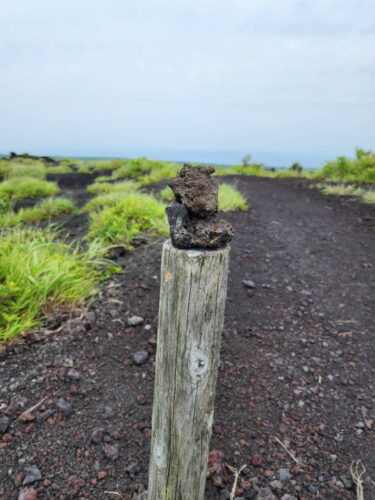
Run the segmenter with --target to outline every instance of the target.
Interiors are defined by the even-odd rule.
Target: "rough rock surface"
[[[213,249],[223,247],[232,239],[234,231],[231,225],[226,221],[217,217],[218,203],[218,182],[209,176],[215,171],[212,167],[195,167],[185,164],[176,178],[169,183],[175,195],[175,203],[166,209],[171,231],[171,237],[173,245],[179,248],[202,248]]]
[[[218,182],[209,176],[216,171],[213,167],[207,167],[199,166],[193,167],[185,163],[176,178],[172,179],[169,185],[175,195],[177,202],[184,205],[191,214],[203,217],[217,213],[218,209]]]

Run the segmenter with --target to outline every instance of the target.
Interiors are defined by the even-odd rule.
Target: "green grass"
[[[363,194],[362,193],[362,198],[363,202],[370,204],[375,204],[375,191],[373,190],[365,190]]]
[[[170,201],[174,200],[174,194],[172,190],[169,186],[167,186],[160,191],[160,195],[163,200]]]
[[[45,179],[46,173],[46,167],[42,162],[38,162],[34,161],[33,163],[13,162],[9,162],[8,170],[4,177],[8,179],[14,178],[25,177],[30,177],[41,180]]]
[[[108,159],[106,160],[96,160],[88,162],[88,166],[92,171],[111,170],[115,170],[121,167],[126,161],[127,160],[121,159]]]
[[[361,195],[363,191],[355,185],[337,184],[333,184],[319,183],[314,187],[317,187],[323,194],[344,196]]]
[[[15,177],[0,183],[0,200],[12,200],[30,197],[31,198],[41,198],[54,195],[59,191],[58,185],[55,183],[29,177]]]
[[[219,185],[218,204],[219,210],[226,212],[232,210],[246,210],[248,207],[246,200],[242,194],[234,187],[229,184],[223,183]],[[175,198],[173,192],[169,186],[166,186],[160,193],[161,198],[167,201],[171,201]]]
[[[90,185],[87,189],[88,193],[98,194],[118,192],[127,193],[136,191],[140,185],[138,182],[132,181],[121,181],[123,182],[109,183],[101,182],[97,183],[97,182]]]
[[[84,212],[88,212],[97,211],[103,208],[115,205],[123,199],[124,199],[124,194],[120,192],[114,192],[112,193],[107,193],[101,194],[96,196],[88,202],[82,210]]]
[[[333,184],[319,183],[314,186],[310,187],[315,187],[319,189],[323,194],[329,195],[348,196],[359,197],[364,203],[373,204],[375,203],[375,191],[373,190],[361,188],[355,185],[347,184]]]
[[[68,199],[62,198],[57,198],[55,199],[46,199],[31,208],[21,209],[17,212],[10,211],[0,214],[0,227],[13,227],[22,224],[52,219],[61,216],[77,212],[77,209],[73,202]]]
[[[90,218],[89,239],[98,241],[103,245],[121,245],[128,249],[132,248],[132,240],[141,233],[147,234],[149,236],[163,235],[167,236],[169,234],[165,211],[165,205],[150,195],[141,193],[130,193],[111,206],[107,207],[100,211],[92,213]]]
[[[47,167],[46,172],[48,174],[60,174],[69,173],[73,172],[73,170],[70,166],[66,164],[62,164],[62,165]]]
[[[243,195],[234,187],[228,184],[222,183],[224,184],[220,184],[219,189],[218,200],[219,210],[226,212],[226,211],[237,210],[247,210],[248,206],[247,202]]]
[[[96,246],[91,246],[85,251],[81,251],[71,245],[67,245],[57,239],[57,233],[45,230],[15,228],[8,230],[1,230],[0,239],[0,342],[8,339],[38,326],[46,314],[59,308],[66,308],[95,293],[96,289],[96,282],[99,278],[98,266],[103,265],[103,261],[96,257],[100,249]]]

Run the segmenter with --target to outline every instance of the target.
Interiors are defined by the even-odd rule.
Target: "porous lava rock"
[[[172,242],[175,247],[188,249],[193,248],[215,249],[223,247],[231,241],[234,231],[231,225],[225,220],[218,218],[217,214],[218,208],[218,182],[210,176],[215,170],[211,167],[199,166],[195,167],[185,164],[176,178],[171,181],[169,185],[175,194],[175,202],[166,209],[169,223]]]
[[[205,217],[211,215],[216,214],[218,210],[218,182],[209,176],[216,171],[213,167],[209,167],[199,166],[193,167],[185,163],[177,176],[169,184],[174,194],[177,202],[184,205],[190,213],[201,217]]]

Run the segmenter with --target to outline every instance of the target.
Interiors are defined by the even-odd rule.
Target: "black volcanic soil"
[[[238,484],[237,497],[248,499],[319,500],[355,499],[355,489],[351,480],[350,465],[353,460],[361,460],[365,466],[364,483],[366,500],[375,498],[375,460],[374,445],[375,411],[374,321],[375,209],[346,198],[328,197],[309,187],[307,181],[281,179],[277,180],[237,176],[223,179],[235,184],[247,197],[252,209],[245,212],[232,212],[226,216],[236,229],[232,250],[227,307],[218,382],[211,449],[223,451],[227,464],[237,467],[247,463]],[[105,283],[101,293],[84,311],[76,311],[67,322],[56,313],[45,328],[0,352],[0,499],[18,499],[22,488],[30,488],[28,499],[136,499],[147,487],[147,479],[158,304],[161,240],[155,240],[117,258],[124,271]],[[227,499],[233,478],[227,470],[207,480],[206,499]],[[42,478],[22,487],[29,466],[36,466]],[[132,355],[139,350],[148,350],[149,358],[140,367],[133,364]],[[136,327],[127,327],[127,319],[135,315],[143,317],[145,323]],[[79,217],[70,221],[76,236],[83,230]],[[255,289],[245,289],[242,280],[254,280]],[[20,414],[39,402],[40,406],[21,419]],[[84,191],[84,186],[68,184],[64,189]],[[297,462],[287,453],[276,438],[297,458]]]

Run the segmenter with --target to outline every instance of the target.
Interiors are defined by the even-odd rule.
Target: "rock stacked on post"
[[[166,209],[169,222],[172,242],[176,248],[192,248],[215,249],[223,247],[232,239],[234,232],[233,228],[227,221],[218,218],[218,182],[210,176],[215,170],[211,167],[198,166],[194,167],[185,163],[176,178],[172,179],[169,184],[175,196],[175,201],[172,206]]]

